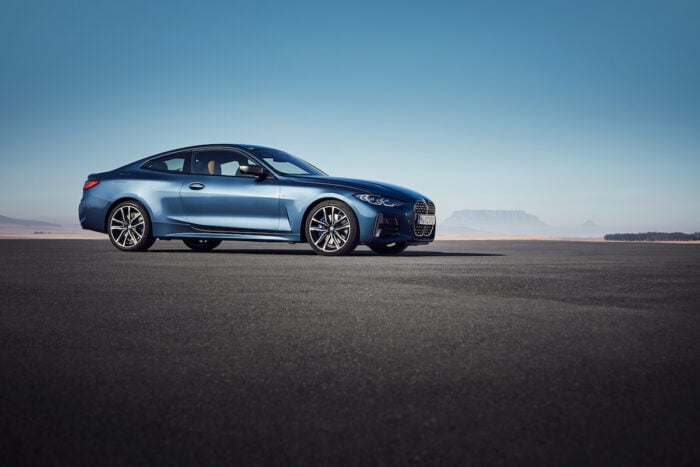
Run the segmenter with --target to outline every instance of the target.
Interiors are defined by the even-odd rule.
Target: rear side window
[[[178,173],[189,172],[190,151],[184,151],[172,154],[171,154],[154,159],[146,163],[142,168],[163,172],[169,172]]]

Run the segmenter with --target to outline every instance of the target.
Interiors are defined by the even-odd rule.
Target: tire
[[[212,250],[221,244],[222,240],[210,239],[183,239],[183,243],[188,247],[194,251],[203,252],[207,252]]]
[[[357,219],[351,208],[345,203],[334,200],[328,200],[320,203],[312,208],[305,222],[305,232],[307,240],[313,250],[320,255],[329,256],[337,256],[346,255],[352,252],[358,244],[359,230]]]
[[[151,222],[149,214],[142,204],[135,201],[130,200],[119,203],[111,210],[108,217],[107,226],[108,233],[110,240],[115,247],[123,251],[144,251],[151,247],[156,240],[152,236]]]
[[[367,246],[373,251],[379,254],[384,255],[393,255],[398,254],[404,251],[408,246],[407,242],[393,242],[395,243],[383,244],[368,244]]]

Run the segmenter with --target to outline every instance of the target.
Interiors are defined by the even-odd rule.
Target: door
[[[195,152],[193,156],[192,173],[186,176],[180,192],[180,196],[184,212],[189,222],[201,230],[222,231],[237,233],[277,232],[279,228],[280,204],[280,190],[278,181],[273,178],[259,180],[254,176],[240,174],[239,166],[260,164],[238,151],[227,149],[206,149]]]

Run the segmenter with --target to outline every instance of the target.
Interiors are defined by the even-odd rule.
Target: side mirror
[[[240,166],[239,169],[242,174],[249,175],[253,175],[260,179],[265,178],[268,172],[264,167],[258,166]]]

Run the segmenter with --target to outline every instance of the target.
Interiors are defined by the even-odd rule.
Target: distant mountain
[[[6,216],[0,215],[0,226],[18,226],[41,227],[60,227],[60,225],[42,221],[11,218]]]
[[[578,226],[575,232],[576,236],[586,236],[595,237],[602,236],[605,232],[605,230],[590,220],[588,220],[579,226]]]
[[[503,235],[544,235],[550,233],[550,227],[534,215],[521,210],[478,210],[467,209],[456,211],[442,223],[439,228],[440,233],[447,234],[464,234],[473,233]]]

